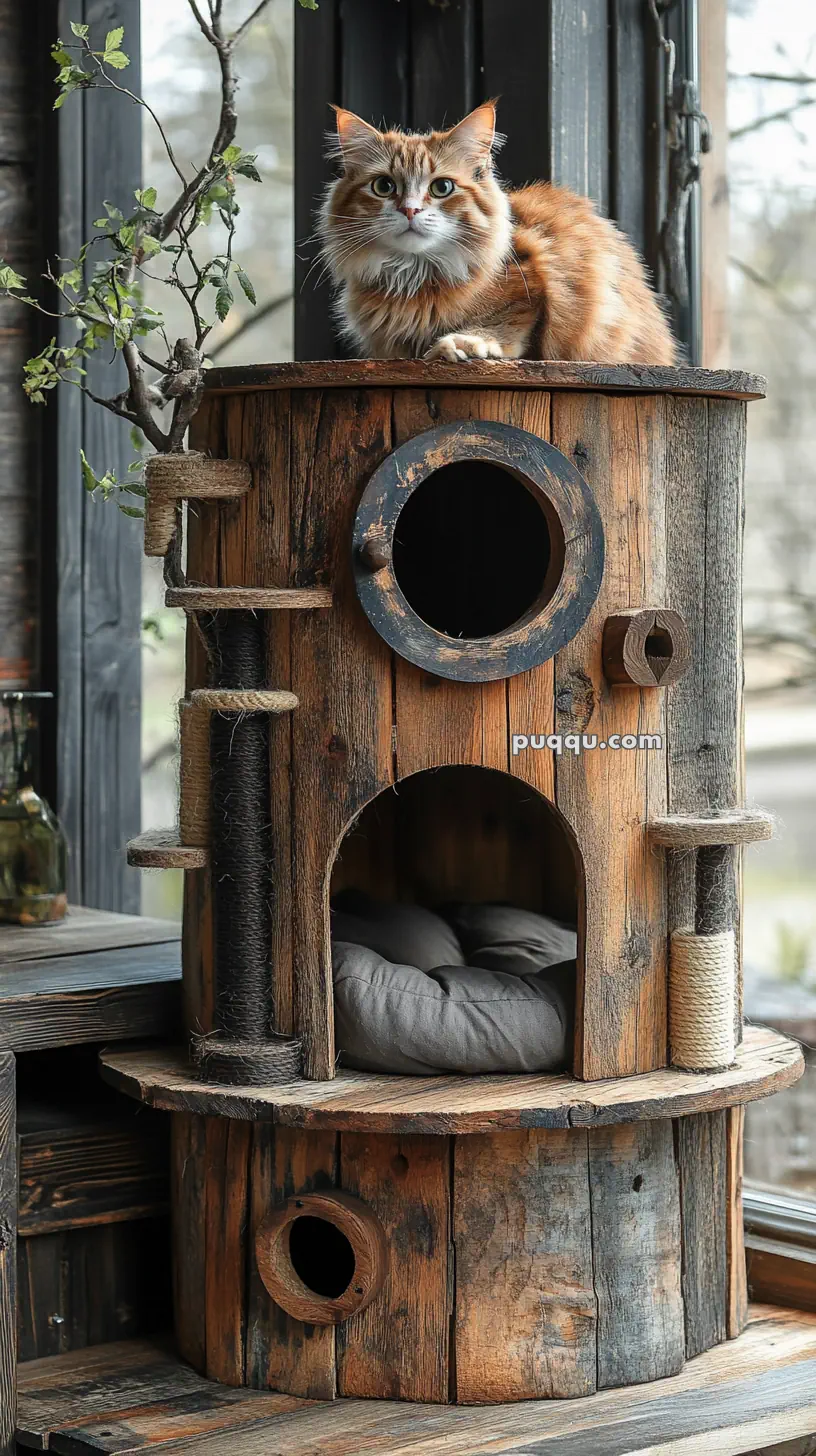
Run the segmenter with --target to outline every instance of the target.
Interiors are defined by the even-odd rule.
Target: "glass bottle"
[[[62,919],[66,910],[66,840],[57,817],[33,787],[33,767],[36,755],[39,703],[52,694],[4,690],[0,695],[0,923],[35,925]]]

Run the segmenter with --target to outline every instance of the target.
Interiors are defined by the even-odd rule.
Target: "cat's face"
[[[325,251],[337,277],[355,277],[370,284],[387,283],[409,292],[435,273],[449,283],[464,282],[484,255],[507,243],[509,232],[508,202],[492,171],[492,150],[495,144],[495,108],[487,102],[450,131],[418,135],[378,131],[350,112],[338,109],[336,153],[342,162],[342,174],[329,188],[321,213],[321,231]]]

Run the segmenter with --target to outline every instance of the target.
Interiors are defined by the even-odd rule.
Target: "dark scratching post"
[[[215,999],[214,1033],[197,1041],[197,1057],[203,1076],[225,1083],[255,1085],[287,1081],[299,1074],[300,1042],[274,1033],[272,1022],[272,969],[270,958],[271,902],[274,891],[270,833],[269,774],[269,721],[266,713],[242,707],[237,695],[235,710],[213,709],[210,721],[211,793],[211,854],[214,920]],[[210,619],[209,634],[214,644],[213,678],[216,689],[241,692],[263,689],[265,648],[262,619],[250,612],[219,612]]]
[[[735,890],[734,845],[702,845],[696,853],[695,932],[699,935],[715,934],[733,929],[735,917]]]

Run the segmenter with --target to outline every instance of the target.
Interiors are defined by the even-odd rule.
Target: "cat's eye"
[[[454,190],[455,185],[452,179],[448,178],[436,178],[430,182],[429,189],[430,195],[435,198],[445,198],[451,195]]]
[[[387,175],[382,175],[374,178],[371,184],[371,188],[375,195],[381,198],[392,196],[396,190],[396,185],[393,179]]]

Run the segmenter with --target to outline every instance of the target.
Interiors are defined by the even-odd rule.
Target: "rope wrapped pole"
[[[270,959],[270,906],[274,891],[270,835],[268,713],[291,710],[298,701],[291,693],[265,693],[265,645],[262,619],[250,612],[238,611],[214,615],[208,632],[215,645],[214,688],[192,696],[196,709],[209,709],[211,784],[210,840],[214,922],[215,997],[213,1034],[196,1039],[194,1050],[201,1074],[207,1080],[255,1086],[288,1081],[300,1074],[300,1042],[276,1033],[273,1027],[273,970]]]
[[[736,967],[734,847],[728,844],[699,846],[696,853],[695,930],[676,930],[671,937],[669,993],[671,1064],[691,1071],[715,1071],[731,1065],[736,1054]]]

